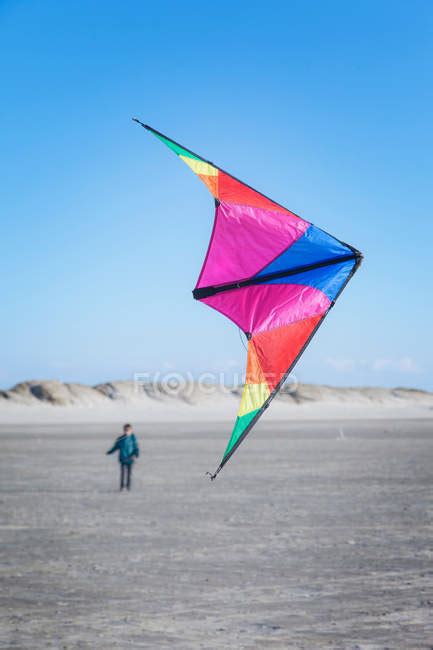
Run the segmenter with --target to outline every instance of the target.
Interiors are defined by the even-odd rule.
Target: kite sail
[[[194,298],[220,312],[235,323],[245,333],[248,343],[246,378],[238,415],[228,444],[219,466],[210,478],[214,479],[245,438],[276,395],[338,297],[361,263],[362,254],[352,246],[337,239],[239,180],[219,167],[187,149],[161,133],[133,118],[138,123],[153,134],[183,160],[204,183],[215,199],[215,215],[213,229],[205,259],[193,294]]]

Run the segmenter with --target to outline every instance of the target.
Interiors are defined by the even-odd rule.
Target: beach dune
[[[0,422],[6,423],[35,422],[96,422],[117,421],[134,419],[161,422],[234,420],[238,409],[243,388],[188,381],[179,376],[174,384],[167,382],[153,382],[115,381],[91,386],[75,383],[63,383],[59,381],[28,381],[20,383],[8,390],[0,391]],[[264,417],[273,421],[293,419],[381,417],[433,417],[433,393],[409,388],[341,387],[307,384],[288,385],[278,394]]]

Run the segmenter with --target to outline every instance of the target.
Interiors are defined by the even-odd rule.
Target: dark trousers
[[[120,463],[120,489],[123,489],[125,486],[130,491],[131,483],[132,463],[128,464]]]

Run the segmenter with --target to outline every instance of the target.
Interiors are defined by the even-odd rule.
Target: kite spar
[[[213,229],[205,259],[193,294],[194,298],[217,310],[231,320],[245,333],[248,343],[246,378],[238,415],[224,455],[215,473],[210,475],[213,480],[251,430],[280,389],[326,316],[362,261],[362,254],[352,246],[339,240],[242,182],[213,163],[192,152],[153,128],[133,118],[138,123],[164,143],[185,162],[207,187],[215,199],[215,215]]]

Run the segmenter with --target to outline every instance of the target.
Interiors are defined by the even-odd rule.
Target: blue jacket
[[[139,449],[137,441],[135,436],[133,433],[128,436],[124,434],[118,437],[111,449],[107,450],[107,454],[111,454],[118,450],[119,452],[118,459],[120,464],[132,464],[134,461],[134,457],[138,458],[139,454]]]

